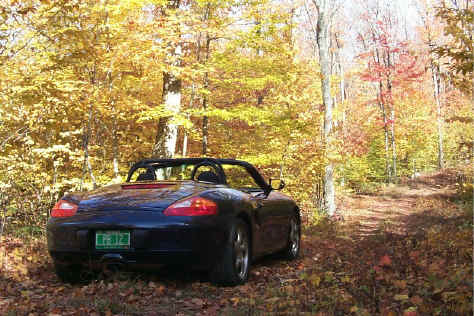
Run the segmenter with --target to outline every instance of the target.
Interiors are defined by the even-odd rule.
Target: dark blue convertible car
[[[145,159],[131,166],[126,183],[110,185],[93,191],[66,194],[53,208],[47,226],[48,249],[53,260],[58,277],[67,282],[78,280],[80,271],[85,268],[92,270],[114,266],[131,267],[145,265],[176,265],[185,268],[197,268],[209,270],[211,281],[217,284],[228,285],[242,284],[247,280],[251,262],[260,257],[272,253],[278,252],[288,259],[297,258],[300,248],[300,214],[297,205],[287,196],[278,192],[284,185],[283,181],[277,180],[267,182],[251,164],[239,160],[204,158],[185,158],[181,159]]]

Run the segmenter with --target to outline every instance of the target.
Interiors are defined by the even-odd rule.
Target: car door
[[[288,202],[284,195],[276,191],[271,191],[266,198],[266,206],[267,204],[271,212],[268,216],[272,217],[269,220],[270,223],[268,228],[271,239],[272,251],[280,250],[286,246],[288,241],[290,222],[289,207]]]
[[[281,237],[285,234],[281,231],[287,226],[283,223],[286,218],[285,214],[282,210],[281,200],[275,198],[273,192],[267,193],[263,192],[252,192],[252,198],[257,202],[257,206],[254,210],[254,217],[261,223],[262,229],[261,227],[262,253],[264,254],[273,252],[284,247],[286,240]]]
[[[226,177],[227,185],[242,192],[247,196],[248,200],[252,207],[251,214],[254,224],[255,222],[253,251],[256,256],[272,252],[275,248],[276,234],[275,227],[276,229],[275,213],[272,211],[275,205],[274,201],[268,199],[268,194],[266,194],[265,190],[257,184],[253,176],[247,171],[245,167],[238,165],[222,164]]]

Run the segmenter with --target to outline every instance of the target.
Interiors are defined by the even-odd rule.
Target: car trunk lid
[[[162,211],[176,201],[203,191],[206,188],[193,182],[157,182],[155,183],[138,183],[110,185],[84,194],[78,198],[79,202],[78,212],[97,211],[132,210],[157,211]]]

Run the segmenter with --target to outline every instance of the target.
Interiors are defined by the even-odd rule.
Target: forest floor
[[[101,278],[76,285],[63,284],[56,278],[43,240],[25,242],[5,235],[0,241],[0,315],[269,315],[472,315],[473,268],[472,203],[463,204],[456,199],[453,175],[446,172],[424,176],[397,186],[385,187],[375,194],[367,195],[345,194],[339,201],[340,212],[345,219],[341,221],[324,220],[312,225],[305,218],[302,239],[301,258],[291,262],[272,257],[266,258],[254,264],[247,284],[235,287],[217,287],[210,284],[206,274],[180,270],[164,269],[154,273],[121,272],[105,279]]]

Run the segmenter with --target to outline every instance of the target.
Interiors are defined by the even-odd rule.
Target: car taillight
[[[213,215],[217,214],[218,208],[216,203],[210,200],[200,197],[193,197],[182,201],[176,202],[168,207],[163,213],[168,216],[194,216]]]
[[[78,206],[75,204],[71,202],[63,200],[59,200],[55,205],[51,211],[51,217],[67,217],[72,216],[77,213]]]

